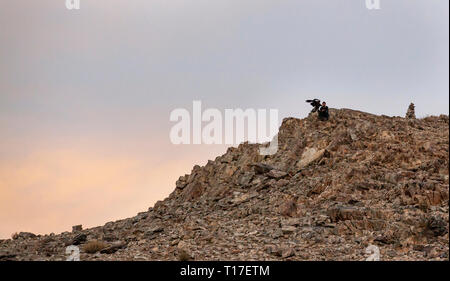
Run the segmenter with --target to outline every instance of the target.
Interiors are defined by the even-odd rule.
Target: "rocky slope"
[[[203,167],[195,166],[190,174],[180,177],[172,194],[149,210],[131,218],[107,223],[103,226],[84,230],[77,229],[57,235],[36,235],[29,233],[20,233],[7,240],[0,240],[0,260],[65,260],[67,245],[78,245],[81,250],[81,260],[346,260],[364,260],[369,256],[364,250],[371,244],[380,248],[381,260],[448,260],[449,248],[448,226],[449,168],[449,116],[429,117],[422,119],[380,116],[347,109],[331,109],[329,122],[318,121],[315,115],[304,119],[285,118],[279,131],[279,151],[273,156],[259,156],[258,145],[244,143],[209,162]]]

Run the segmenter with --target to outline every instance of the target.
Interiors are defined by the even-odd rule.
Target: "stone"
[[[432,146],[430,141],[426,141],[428,142],[425,142],[422,146],[425,151],[431,151]]]
[[[176,182],[176,188],[181,189],[183,189],[187,184],[187,176],[183,176],[179,178]]]
[[[300,160],[299,161],[296,166],[298,169],[302,169],[306,167],[312,163],[316,161],[320,160],[325,153],[326,151],[325,149],[317,150],[317,149],[313,147],[311,148],[307,148],[303,153]]]
[[[118,241],[101,250],[100,249],[100,253],[105,254],[112,254],[119,250],[120,249],[122,249],[126,247],[127,243],[122,241]]]
[[[283,178],[288,175],[287,173],[279,170],[271,169],[273,170],[270,170],[267,174],[268,177],[270,178],[279,179]]]
[[[281,221],[281,225],[284,226],[298,226],[302,224],[301,220],[298,218],[289,218],[287,219],[282,219]]]
[[[288,226],[283,226],[281,230],[282,230],[283,234],[290,234],[294,233],[297,229],[295,226],[287,225]]]
[[[289,180],[285,179],[282,179],[278,180],[275,184],[275,185],[277,188],[281,188],[287,186],[290,182]]]
[[[394,139],[394,137],[391,132],[387,131],[382,131],[380,137],[382,140],[389,141]]]
[[[281,253],[281,257],[284,258],[288,258],[294,256],[295,256],[295,253],[294,249],[290,248],[284,248]]]
[[[284,216],[294,217],[296,215],[297,211],[297,203],[295,198],[290,198],[292,199],[287,199],[287,200],[282,202],[280,208],[280,214]]]
[[[271,238],[275,239],[279,239],[278,238],[283,236],[283,231],[281,229],[277,229],[276,231],[271,234]]]
[[[179,241],[178,245],[177,243],[177,248],[180,249],[188,249],[188,244],[184,241]]]
[[[14,240],[19,239],[31,239],[36,237],[36,235],[30,232],[21,232],[19,233],[17,235],[17,233],[12,236],[13,241]]]
[[[0,261],[9,261],[14,260],[14,258],[18,255],[15,253],[4,253],[0,252]]]
[[[74,225],[76,226],[72,226],[72,231],[73,233],[82,231],[82,225]]]
[[[432,235],[436,237],[444,235],[448,232],[447,228],[448,226],[448,222],[444,221],[441,216],[431,216],[426,222],[426,230],[430,232],[431,234]]]
[[[78,245],[86,241],[87,239],[87,235],[83,233],[79,233],[81,234],[77,234],[74,238],[70,240],[70,244],[68,245]]]
[[[236,204],[240,204],[249,200],[257,196],[257,193],[248,193],[240,194],[240,193],[236,195],[236,197],[231,200],[231,202]]]
[[[267,164],[259,163],[255,163],[257,164],[253,164],[254,169],[257,174],[263,174],[267,173],[273,169],[273,166]]]
[[[281,253],[276,245],[265,245],[264,247],[265,249],[265,251],[267,254],[280,255],[281,257]]]
[[[164,231],[164,228],[161,226],[155,226],[146,230],[144,236],[147,238],[151,239],[155,238],[158,234]]]
[[[194,181],[190,183],[184,188],[184,192],[183,194],[185,199],[188,200],[194,200],[198,198],[202,195],[205,188],[201,183],[197,181]]]
[[[364,218],[364,212],[357,208],[353,207],[348,207],[345,206],[341,207],[334,207],[327,209],[327,213],[330,218],[332,222],[336,222],[346,220],[359,220]]]
[[[252,172],[246,172],[248,173],[244,173],[240,178],[238,182],[239,184],[240,185],[245,187],[245,186],[249,185],[252,180],[254,176],[254,173]]]

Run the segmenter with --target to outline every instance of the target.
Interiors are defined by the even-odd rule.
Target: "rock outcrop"
[[[272,156],[260,156],[258,145],[245,143],[228,149],[226,153],[202,167],[196,165],[190,174],[180,177],[169,197],[134,217],[109,223],[102,226],[54,235],[33,235],[19,232],[13,239],[0,240],[0,260],[66,260],[65,246],[75,244],[81,248],[81,260],[365,260],[368,256],[365,250],[370,244],[379,247],[381,260],[448,260],[449,245],[448,228],[449,169],[449,117],[444,115],[413,120],[399,117],[378,116],[348,109],[330,109],[330,121],[320,123],[314,115],[304,119],[285,118],[279,130],[279,151]],[[96,240],[105,243],[105,248],[96,253],[88,253],[83,250],[83,244]]]

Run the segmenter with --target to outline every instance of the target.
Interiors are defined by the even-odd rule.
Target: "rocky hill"
[[[303,119],[285,118],[279,130],[279,151],[273,156],[262,156],[258,154],[259,145],[244,143],[202,166],[195,166],[190,174],[180,177],[172,194],[164,200],[156,203],[154,207],[131,218],[107,223],[103,226],[83,230],[79,228],[57,235],[37,235],[21,232],[6,240],[0,240],[0,260],[66,260],[66,246],[78,245],[83,260],[365,260],[369,255],[364,251],[370,244],[379,247],[381,260],[449,260],[449,216],[448,212],[449,180],[449,117],[445,115],[420,119],[382,116],[346,109],[330,109],[330,121],[318,121],[315,115]]]

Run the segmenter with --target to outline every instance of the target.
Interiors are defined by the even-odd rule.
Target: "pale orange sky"
[[[193,165],[207,161],[224,152],[225,147],[215,146],[204,147],[196,146],[189,146],[189,150],[183,150],[175,146],[168,150],[153,149],[150,154],[131,147],[125,152],[116,141],[87,145],[66,142],[62,145],[47,146],[37,145],[38,149],[32,149],[23,153],[13,153],[12,158],[0,160],[0,238],[9,238],[13,232],[28,231],[39,234],[56,233],[70,231],[72,225],[81,224],[85,227],[94,227],[110,221],[133,216],[139,212],[146,210],[158,200],[164,199],[175,187],[175,182],[179,176],[189,173]]]

